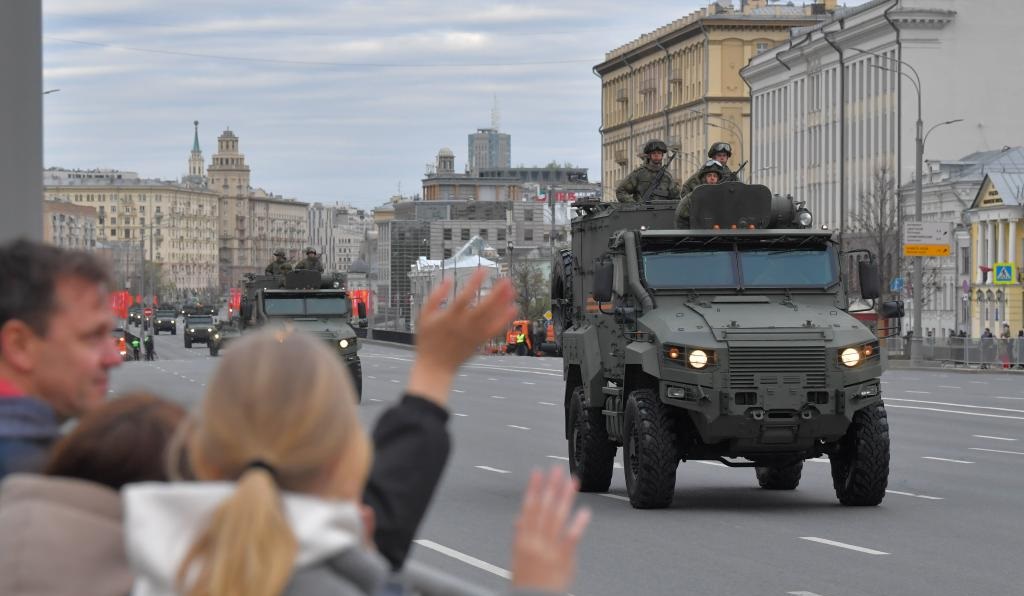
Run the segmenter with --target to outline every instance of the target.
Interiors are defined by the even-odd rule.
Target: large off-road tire
[[[591,408],[583,386],[574,387],[569,407],[568,416],[569,437],[568,450],[571,474],[579,480],[581,492],[606,492],[610,486],[617,447],[608,437],[603,414],[600,408]]]
[[[671,505],[674,494],[676,471],[679,461],[673,422],[666,407],[659,401],[655,392],[649,389],[638,389],[630,393],[626,404],[624,422],[624,463],[627,492],[632,506],[639,509],[664,508]]]
[[[803,466],[803,461],[799,461],[793,464],[785,466],[759,466],[755,468],[757,479],[761,488],[769,490],[792,490],[796,489],[800,482]]]
[[[171,332],[172,336],[175,336],[176,334],[176,325],[175,327]]]
[[[555,255],[552,265],[552,283],[551,287],[552,309],[552,324],[554,328],[554,338],[558,355],[562,354],[562,332],[572,326],[574,316],[573,291],[573,255],[571,250],[563,249]]]
[[[348,369],[352,379],[356,392],[356,397],[357,403],[361,403],[362,399],[362,388],[363,382],[362,375],[361,360],[359,359],[348,362]]]
[[[192,346],[192,342],[188,339],[186,338],[184,341],[184,346],[186,349],[190,349]]]
[[[219,353],[219,345],[212,343],[208,343],[209,352],[210,357],[217,357]]]
[[[831,468],[835,492],[841,504],[851,506],[876,506],[883,500],[887,486],[890,457],[890,443],[886,411],[883,404],[876,404],[855,412],[851,425],[838,446],[838,450],[830,455]]]

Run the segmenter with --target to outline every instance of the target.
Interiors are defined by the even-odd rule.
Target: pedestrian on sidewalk
[[[105,265],[90,253],[66,250],[37,242],[19,240],[0,246],[0,279],[4,280],[0,298],[0,479],[12,472],[40,471],[63,422],[87,412],[102,403],[107,394],[110,369],[122,362],[111,334],[114,325],[113,314],[108,301],[110,279]]]

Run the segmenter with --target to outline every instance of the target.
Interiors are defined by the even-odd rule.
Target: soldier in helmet
[[[648,200],[677,200],[680,195],[680,187],[667,170],[663,169],[663,162],[668,149],[665,143],[660,140],[650,140],[643,147],[644,164],[629,174],[616,188],[616,197],[619,202],[640,202],[651,186],[657,179],[657,185],[648,195]]]
[[[306,258],[296,263],[294,270],[314,270],[323,273],[324,267],[314,247],[307,247],[305,252]]]
[[[718,184],[728,172],[728,168],[715,159],[711,159],[706,162],[696,175],[699,181],[698,186],[709,184]],[[680,229],[687,229],[690,227],[689,216],[691,199],[693,191],[691,189],[680,201],[676,210],[676,227]]]
[[[732,154],[730,143],[720,142],[716,142],[709,147],[708,155],[709,159],[716,161],[722,166],[723,173],[719,182],[731,179],[733,175],[727,164]],[[684,183],[682,187],[681,192],[684,196],[692,192],[695,188],[703,183],[701,180],[701,173],[707,164],[704,165]]]
[[[286,252],[282,249],[278,249],[273,252],[275,259],[265,269],[265,273],[268,275],[278,275],[286,273],[292,270],[292,265],[286,261]]]

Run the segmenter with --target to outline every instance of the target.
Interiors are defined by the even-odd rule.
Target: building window
[[[462,228],[461,231],[460,237],[462,241],[468,241],[470,238],[470,230],[467,228]]]
[[[534,212],[532,208],[524,210],[524,221],[530,222],[534,221]]]
[[[110,219],[110,223],[111,225],[115,225],[117,224],[116,217],[111,217]]]
[[[756,53],[761,54],[765,52],[770,48],[768,42],[756,42]]]
[[[960,248],[961,260],[961,274],[966,275],[970,275],[970,254],[968,248]]]
[[[124,229],[124,237],[126,238],[130,238],[131,236],[131,230],[129,229]]]
[[[498,229],[497,232],[497,240],[500,241],[505,241],[506,239],[506,230],[504,229]]]
[[[528,229],[524,230],[524,241],[533,241],[533,230],[531,229]]]
[[[452,254],[452,249],[450,249],[446,248],[445,250],[444,248],[443,259],[447,259],[451,258]]]
[[[443,235],[442,233],[443,240],[452,240],[452,229],[450,228],[444,228],[443,231]]]
[[[482,239],[488,239],[488,230],[486,229],[480,229],[478,233],[479,237]]]

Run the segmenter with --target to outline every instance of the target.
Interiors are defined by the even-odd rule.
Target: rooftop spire
[[[192,150],[194,152],[201,152],[198,138],[198,125],[199,123],[197,119],[194,122],[195,131],[194,136],[194,142]]]

